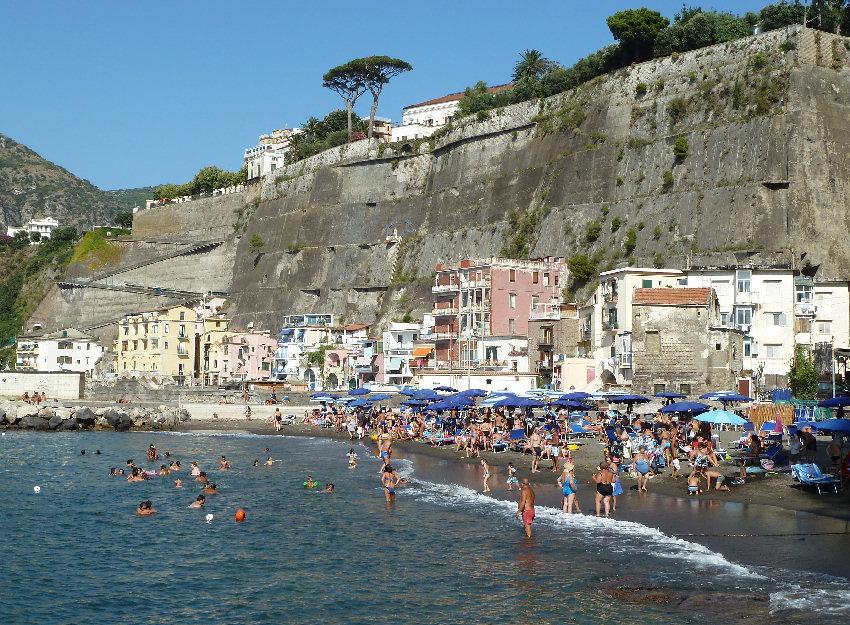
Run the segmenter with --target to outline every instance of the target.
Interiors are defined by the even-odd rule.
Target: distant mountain
[[[34,151],[0,133],[0,220],[4,232],[7,225],[17,226],[32,218],[50,216],[58,220],[62,226],[73,225],[80,229],[87,229],[92,226],[112,224],[117,213],[143,203],[146,197],[150,197],[148,189],[131,189],[108,192],[97,188],[89,182],[78,178],[65,169],[46,160]]]

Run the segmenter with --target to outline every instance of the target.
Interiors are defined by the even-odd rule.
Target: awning
[[[402,358],[392,357],[389,360],[389,364],[388,371],[400,371],[402,367]]]
[[[415,358],[427,358],[433,351],[433,347],[415,347],[412,356]]]

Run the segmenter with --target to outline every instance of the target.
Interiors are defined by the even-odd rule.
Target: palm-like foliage
[[[515,82],[525,78],[538,79],[546,73],[553,65],[552,61],[545,58],[539,50],[533,49],[526,49],[520,55],[520,60],[515,66],[512,77]]]

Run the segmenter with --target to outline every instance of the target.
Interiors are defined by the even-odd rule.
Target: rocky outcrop
[[[128,411],[114,408],[92,408],[83,406],[71,407],[37,407],[32,405],[4,402],[0,410],[0,428],[9,428],[44,431],[69,431],[81,429],[111,429],[116,431],[143,430],[174,430],[180,423],[190,419],[189,413],[184,409],[162,405],[155,408],[134,408]]]

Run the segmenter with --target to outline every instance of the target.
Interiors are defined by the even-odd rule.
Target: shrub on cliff
[[[678,137],[674,143],[673,150],[674,156],[678,159],[684,158],[688,156],[689,150],[689,145],[687,140],[683,137]]]

